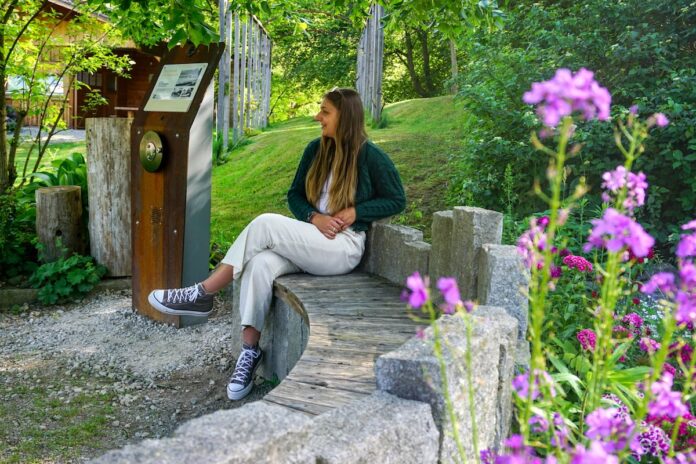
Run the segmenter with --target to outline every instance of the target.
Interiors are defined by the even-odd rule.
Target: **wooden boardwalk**
[[[262,400],[311,415],[317,415],[371,394],[377,389],[374,368],[375,360],[382,354],[396,349],[414,335],[417,325],[408,316],[405,305],[400,299],[400,288],[379,277],[357,272],[348,275],[331,277],[319,277],[302,274],[287,275],[275,280],[276,295],[284,300],[309,322],[309,336],[307,346],[300,359],[285,379]]]

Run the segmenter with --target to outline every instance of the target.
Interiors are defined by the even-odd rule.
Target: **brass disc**
[[[160,137],[155,131],[147,131],[144,134],[140,142],[139,149],[139,154],[142,166],[147,172],[154,172],[158,170],[162,162],[163,156],[163,145]]]

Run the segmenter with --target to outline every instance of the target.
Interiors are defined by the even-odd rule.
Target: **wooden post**
[[[238,12],[235,12],[234,19],[234,54],[232,96],[232,116],[233,138],[234,144],[238,141],[240,136],[239,123],[239,108],[240,68],[240,25]]]
[[[239,112],[239,124],[240,136],[244,135],[246,109],[245,101],[246,85],[247,57],[247,23],[246,21],[241,24],[241,38],[240,51],[241,55],[240,60],[240,82],[239,89],[240,93]]]
[[[254,47],[253,46],[253,19],[249,16],[247,32],[247,42],[248,46],[247,53],[248,56],[247,69],[246,93],[245,117],[244,121],[245,127],[250,127],[251,99],[252,97],[251,92],[253,72]]]
[[[223,140],[223,151],[227,151],[228,145],[229,121],[229,106],[230,98],[229,94],[230,70],[230,42],[229,38],[230,32],[230,14],[226,0],[219,0],[219,27],[220,39],[225,41],[226,46],[218,67],[218,83],[217,114],[217,122],[216,126],[218,134],[222,134]]]
[[[85,247],[82,230],[82,211],[81,188],[77,186],[55,186],[36,189],[36,230],[39,242],[44,247],[43,262],[51,262],[74,253],[84,254]],[[63,248],[67,249],[67,254],[63,253]]]
[[[369,111],[374,121],[379,121],[381,117],[382,91],[382,79],[383,57],[384,38],[381,20],[384,14],[383,7],[374,4],[371,8],[371,13],[361,36],[358,51],[357,72],[356,87],[361,96],[364,108]]]
[[[132,272],[131,246],[130,137],[132,119],[128,118],[88,118],[85,122],[86,126],[87,176],[89,188],[89,221],[90,253],[96,261],[106,267],[110,276],[130,276]]]

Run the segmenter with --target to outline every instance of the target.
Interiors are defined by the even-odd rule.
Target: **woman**
[[[273,280],[280,275],[302,271],[317,275],[338,275],[348,273],[358,265],[364,252],[366,231],[371,222],[399,213],[405,208],[405,196],[398,172],[386,154],[366,139],[364,115],[359,95],[355,90],[337,88],[324,95],[319,113],[313,118],[321,124],[322,137],[311,142],[306,148],[287,196],[289,207],[297,220],[276,214],[262,214],[251,222],[237,238],[216,270],[203,282],[183,289],[155,290],[149,294],[149,304],[163,313],[177,315],[204,316],[212,312],[213,294],[241,276],[240,306],[243,348],[227,388],[228,397],[234,401],[244,397],[251,391],[253,374],[263,355],[258,344],[271,301]]]

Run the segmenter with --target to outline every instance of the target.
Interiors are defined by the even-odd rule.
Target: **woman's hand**
[[[329,239],[333,240],[336,236],[336,234],[343,230],[344,223],[340,218],[332,216],[320,214],[314,214],[311,219],[311,223],[316,226],[321,233]]]
[[[333,217],[340,219],[343,225],[341,230],[344,230],[351,226],[356,220],[356,212],[355,207],[350,207],[342,210],[336,213]]]

